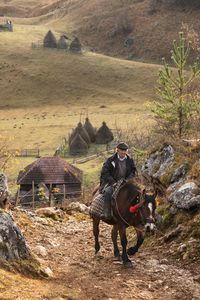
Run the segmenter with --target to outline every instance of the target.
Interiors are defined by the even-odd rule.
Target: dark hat
[[[121,142],[117,145],[117,149],[126,150],[128,149],[128,145],[126,143],[122,142]]]

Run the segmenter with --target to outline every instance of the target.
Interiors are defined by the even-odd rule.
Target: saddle
[[[104,207],[104,197],[105,189],[108,185],[107,184],[102,192],[97,191],[95,194],[93,199],[90,205],[89,212],[90,216],[92,217],[96,217],[100,218],[101,214],[103,213]],[[118,194],[120,190],[123,186],[125,184],[125,180],[124,179],[120,179],[117,183],[117,185],[115,186],[113,194],[112,193],[111,210],[112,210],[115,205],[116,199]],[[112,212],[111,213],[112,215]]]

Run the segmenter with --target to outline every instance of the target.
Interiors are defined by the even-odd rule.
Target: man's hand
[[[115,183],[111,186],[114,187],[118,184],[116,183]]]

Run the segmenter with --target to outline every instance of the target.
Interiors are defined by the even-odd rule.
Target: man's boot
[[[103,220],[107,221],[111,219],[111,199],[108,199],[104,200],[104,209],[103,214],[101,214],[100,218]]]

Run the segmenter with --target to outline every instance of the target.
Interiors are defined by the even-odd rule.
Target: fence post
[[[63,191],[64,195],[63,200],[63,204],[65,204],[65,200],[67,199],[65,199],[66,191],[66,187],[64,183],[63,185]]]
[[[49,199],[50,207],[54,206],[53,205],[52,194],[52,183],[50,184],[49,193]]]
[[[20,193],[20,186],[17,191],[16,199],[15,204],[16,207],[20,201],[19,195]]]
[[[35,200],[34,187],[34,181],[32,181],[32,201],[33,199],[32,206],[34,210],[35,207]]]

